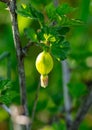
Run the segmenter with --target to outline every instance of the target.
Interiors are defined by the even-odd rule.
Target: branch
[[[36,110],[38,100],[40,88],[40,82],[39,82],[36,93],[35,99],[32,112],[31,127],[31,129],[30,130],[32,129],[32,125],[33,123]]]
[[[11,0],[9,4],[8,4],[11,17],[12,25],[13,36],[15,48],[17,57],[18,65],[19,82],[20,87],[20,91],[21,103],[24,108],[24,115],[27,115],[28,116],[27,102],[26,89],[25,75],[24,64],[23,56],[22,51],[22,47],[20,39],[18,24],[17,19],[16,9],[17,10],[16,4],[16,0]],[[26,126],[26,130],[29,130],[28,126]]]
[[[82,105],[79,109],[76,117],[72,125],[69,130],[78,130],[80,124],[83,120],[88,111],[92,104],[92,89],[89,94],[86,98]]]
[[[25,57],[26,56],[28,51],[30,47],[31,46],[35,43],[30,41],[29,41],[27,45],[22,49],[23,57]]]
[[[57,7],[59,2],[57,1],[59,0],[54,0],[54,4],[56,8]]]
[[[9,108],[4,104],[0,104],[1,107],[11,115],[11,111],[10,108]]]
[[[64,100],[65,110],[66,114],[66,118],[67,128],[69,128],[70,127],[72,123],[72,119],[70,111],[71,109],[71,103],[68,90],[67,85],[70,79],[70,74],[67,63],[68,62],[64,61],[62,63],[62,71],[63,75],[62,73],[63,79],[63,88]]]

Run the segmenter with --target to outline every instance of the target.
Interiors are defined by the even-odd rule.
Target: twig
[[[18,24],[17,19],[17,15],[15,9],[16,11],[16,0],[11,0],[9,4],[8,5],[10,12],[12,23],[12,29],[13,33],[14,43],[16,51],[17,58],[18,60],[18,67],[19,81],[20,89],[21,103],[24,108],[24,115],[27,115],[28,116],[27,102],[26,89],[25,77],[24,64],[22,51],[22,47],[19,34]],[[27,125],[25,129],[28,130],[29,130],[29,128]]]
[[[71,107],[71,103],[68,90],[67,85],[70,79],[70,74],[67,63],[68,62],[64,61],[62,63],[62,69],[63,83],[63,88],[64,102],[65,107],[66,117],[67,129],[71,126],[72,122],[72,118],[70,113]]]
[[[10,108],[9,108],[4,104],[0,104],[1,107],[5,110],[11,115],[11,111]]]
[[[35,43],[30,41],[29,41],[27,45],[26,43],[26,46],[22,49],[23,57],[25,57],[26,56],[28,51],[30,47],[31,46]]]
[[[59,2],[57,1],[59,0],[54,0],[54,4],[56,8],[57,7]]]
[[[82,105],[79,109],[75,119],[73,123],[72,124],[72,125],[69,130],[78,130],[80,124],[83,120],[88,111],[89,107],[90,108],[92,104],[92,89],[89,94],[86,98]]]
[[[35,98],[33,107],[32,114],[31,125],[31,129],[30,130],[32,129],[32,125],[33,123],[36,110],[38,100],[40,87],[40,81],[37,88],[37,89]]]

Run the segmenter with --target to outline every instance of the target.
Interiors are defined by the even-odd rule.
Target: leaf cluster
[[[0,103],[2,104],[6,104],[7,105],[11,104],[14,98],[18,95],[16,91],[13,90],[13,83],[9,80],[0,80]]]
[[[21,6],[21,10],[18,10],[17,13],[25,17],[29,17],[27,18],[38,20],[39,22],[43,22],[44,21],[44,17],[42,13],[34,8],[31,4],[27,5],[23,4]]]
[[[54,7],[54,6],[51,2],[46,8],[46,13],[48,18],[46,20],[45,18],[46,16],[32,6],[31,4],[27,5],[22,4],[21,6],[21,10],[17,11],[19,14],[25,17],[27,17],[31,19],[37,20],[40,26],[39,29],[35,30],[33,28],[29,28],[25,29],[25,33],[27,37],[30,41],[37,43],[35,44],[43,48],[43,50],[49,51],[55,58],[59,60],[63,60],[66,59],[66,58],[69,53],[68,53],[70,49],[70,45],[68,41],[67,42],[65,35],[66,37],[67,32],[69,32],[70,28],[70,26],[79,25],[81,24],[81,21],[73,19],[68,18],[67,14],[75,10],[75,9],[71,7],[67,4],[63,4],[58,6],[59,7]]]

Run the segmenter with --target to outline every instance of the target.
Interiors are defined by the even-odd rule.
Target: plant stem
[[[56,8],[57,7],[59,3],[58,0],[54,0],[54,4]]]
[[[62,63],[62,69],[63,83],[63,88],[64,102],[66,115],[66,119],[67,129],[69,129],[69,127],[70,127],[72,123],[72,119],[70,111],[71,109],[71,103],[68,90],[67,85],[70,79],[70,75],[67,63],[68,62],[64,61]]]
[[[16,52],[18,64],[18,69],[19,79],[20,91],[21,103],[24,109],[24,115],[27,115],[28,116],[27,102],[26,89],[25,75],[24,64],[23,56],[22,51],[22,47],[20,39],[18,26],[17,19],[16,8],[17,10],[16,5],[16,0],[11,0],[8,4],[8,5],[10,12],[12,23],[12,27],[14,42]],[[27,125],[25,129],[28,130],[29,130],[29,128]]]
[[[88,111],[89,107],[90,108],[92,104],[92,89],[89,94],[86,98],[82,105],[79,109],[75,119],[72,124],[72,125],[69,130],[78,130],[80,124],[83,120]]]
[[[9,108],[4,104],[0,104],[1,107],[5,110],[11,115],[11,111],[10,108]]]
[[[39,81],[38,85],[35,98],[33,108],[32,112],[32,116],[31,119],[32,117],[31,122],[31,129],[30,130],[32,129],[32,125],[33,123],[36,110],[38,100],[40,88],[40,83]]]

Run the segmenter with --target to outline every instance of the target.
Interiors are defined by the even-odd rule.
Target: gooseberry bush
[[[16,7],[16,2],[12,0],[11,1],[5,0],[7,1],[1,0],[7,3],[12,19],[13,32],[16,54],[17,54],[18,68],[18,75],[19,79],[21,104],[23,107],[23,112],[19,113],[20,117],[19,119],[22,119],[21,114],[22,116],[26,116],[24,119],[28,116],[27,105],[25,81],[24,60],[25,57],[26,59],[26,54],[28,50],[32,46],[39,47],[41,51],[40,52],[36,57],[34,65],[38,72],[40,76],[40,85],[38,85],[37,93],[36,95],[36,99],[34,102],[33,109],[33,111],[31,107],[30,109],[32,116],[31,127],[33,122],[34,116],[36,109],[37,101],[39,96],[38,94],[39,90],[39,86],[40,86],[44,88],[47,88],[41,91],[46,91],[46,89],[48,89],[49,79],[50,76],[48,76],[50,73],[54,68],[55,60],[59,62],[60,63],[68,57],[69,57],[70,53],[70,49],[71,49],[69,41],[67,39],[67,33],[69,33],[70,29],[75,26],[83,25],[83,22],[77,19],[76,19],[69,17],[70,13],[76,10],[76,9],[71,7],[67,4],[66,3],[56,6],[52,3],[46,6],[43,12],[43,13],[37,9],[29,2],[29,4],[21,4],[21,6],[18,10]],[[0,82],[0,103],[2,107],[4,103],[5,105],[9,106],[15,102],[16,102],[16,97],[20,98],[14,83],[10,80],[1,79]],[[35,28],[35,24],[33,27],[29,27],[24,29],[24,37],[29,44],[26,44],[23,48],[20,41],[20,36],[18,31],[17,21],[16,17],[18,16],[16,15],[22,16],[33,21],[36,21],[37,25],[37,28]],[[62,116],[64,115],[56,115],[54,121],[50,122],[47,123],[49,124],[54,122],[57,123],[53,125],[53,130],[67,130],[65,129],[74,130],[78,130],[73,128],[72,127],[71,122],[67,123],[69,126],[66,127],[64,123],[59,122],[59,118],[63,117],[64,119],[66,118]],[[59,106],[61,102],[62,95],[60,95],[60,97],[56,95],[52,95],[54,101],[53,101],[56,106]],[[40,104],[37,109],[38,111],[45,108],[47,104],[47,99],[45,103],[45,101]],[[49,108],[51,112],[54,111],[65,111],[63,110],[59,107],[55,107],[55,109],[53,110]],[[28,124],[24,123],[20,123],[20,125],[26,125],[25,130],[28,130],[32,128],[28,128]],[[83,89],[84,94],[86,90]],[[15,120],[12,121],[16,124]],[[12,117],[11,111],[10,113],[9,113]],[[75,96],[76,94],[72,92]],[[34,130],[35,130],[35,124],[34,126]],[[75,91],[73,88],[72,91],[74,90],[75,93]],[[81,92],[80,90],[80,94],[81,96]],[[43,122],[42,127],[44,124]],[[14,89],[15,86],[15,91]],[[3,107],[6,108],[8,107]]]
[[[45,10],[46,12],[46,16],[42,13],[36,9],[30,4],[28,5],[22,4],[21,6],[21,10],[19,10],[17,11],[19,15],[21,15],[27,18],[29,18],[37,21],[39,25],[39,27],[36,31],[34,28],[27,28],[25,29],[25,33],[28,39],[36,45],[41,47],[43,51],[37,58],[36,63],[36,67],[38,71],[41,75],[41,86],[46,87],[48,83],[48,78],[47,74],[52,70],[53,66],[53,58],[51,57],[55,57],[57,60],[62,61],[60,60],[65,60],[69,54],[70,46],[69,40],[68,42],[66,39],[66,35],[69,31],[71,26],[81,25],[83,23],[79,20],[73,19],[68,17],[67,15],[71,12],[75,10],[75,9],[71,7],[67,4],[65,3],[62,5],[60,5],[57,7],[54,6],[52,2],[51,4],[48,5]],[[43,79],[43,83],[42,81]]]

